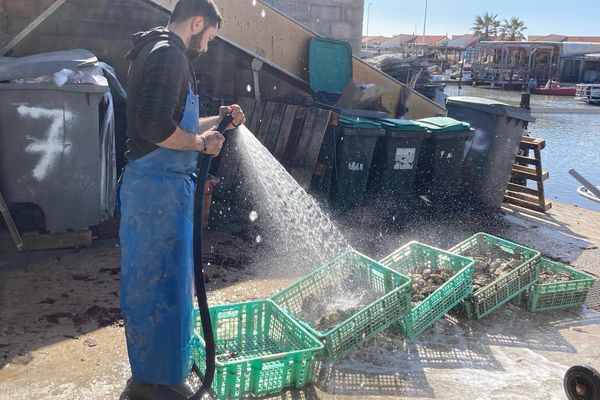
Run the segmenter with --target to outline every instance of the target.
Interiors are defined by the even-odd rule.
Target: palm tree
[[[503,40],[508,40],[513,41],[525,39],[523,32],[527,29],[523,20],[522,20],[517,17],[513,17],[509,20],[503,20],[500,29],[500,35]]]
[[[475,19],[472,28],[473,33],[480,36],[480,40],[485,41],[492,39],[497,33],[498,29],[500,26],[500,21],[496,18],[498,18],[497,14],[492,14],[487,12],[483,15],[478,15]]]

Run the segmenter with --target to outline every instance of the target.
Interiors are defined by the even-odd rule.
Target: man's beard
[[[188,50],[188,54],[189,58],[193,60],[194,59],[198,57],[202,54],[198,49],[199,49],[203,38],[204,32],[201,32],[197,34],[192,36],[191,36]]]

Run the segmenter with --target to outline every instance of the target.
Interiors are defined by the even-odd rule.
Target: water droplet
[[[266,11],[263,9],[261,12],[261,17],[265,18],[266,16]]]
[[[252,91],[252,87],[249,83],[246,88],[247,92],[251,92]]]
[[[277,90],[277,88],[278,87],[274,86],[274,90]]]
[[[257,0],[252,0],[252,5],[255,6],[256,6],[257,2]]]
[[[320,22],[319,18],[317,18],[316,21],[318,24]]]
[[[396,220],[396,216],[393,216],[392,219],[394,222]]]
[[[259,235],[258,235],[255,240],[256,240],[256,243],[261,243],[262,239],[263,238]]]
[[[211,265],[210,261],[208,264],[207,262],[207,266],[210,266]]]
[[[251,211],[249,215],[249,218],[251,222],[253,222],[257,220],[258,216],[258,212],[254,211]]]

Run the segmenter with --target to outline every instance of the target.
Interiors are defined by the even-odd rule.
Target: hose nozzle
[[[228,125],[233,122],[233,116],[230,114],[226,114],[228,115],[225,115],[219,124],[216,130],[222,134],[224,134],[225,130],[226,130]]]

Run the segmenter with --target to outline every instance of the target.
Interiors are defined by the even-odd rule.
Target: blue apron
[[[191,346],[193,335],[192,315],[193,297],[193,231],[195,178],[193,174],[197,167],[198,153],[158,148],[146,156],[130,162],[124,174],[120,193],[121,209],[120,237],[121,243],[121,309],[125,322],[127,345],[133,380],[142,383],[173,385],[182,383],[191,371]],[[180,127],[188,132],[199,133],[198,95],[194,95],[190,87]]]

